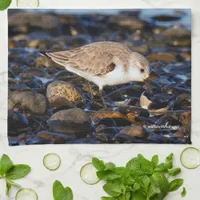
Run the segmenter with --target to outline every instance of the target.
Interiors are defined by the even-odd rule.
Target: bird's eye
[[[140,70],[143,74],[144,70],[144,69],[140,69]]]

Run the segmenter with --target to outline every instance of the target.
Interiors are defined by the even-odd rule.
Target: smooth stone
[[[134,125],[132,126],[123,128],[120,132],[120,134],[124,134],[134,137],[144,138],[147,137],[148,134],[147,133],[145,129],[141,126],[138,126]]]
[[[48,85],[46,95],[50,104],[51,107],[55,109],[57,109],[61,107],[68,107],[82,103],[84,100],[81,94],[72,84],[62,81],[54,81]]]
[[[147,59],[150,61],[148,62],[152,62],[160,60],[168,62],[171,61],[176,61],[176,56],[172,54],[168,53],[153,53],[149,55],[148,54]]]
[[[8,110],[8,135],[11,136],[16,136],[20,134],[16,131],[19,129],[22,129],[27,127],[28,125],[28,121],[26,117],[22,114],[20,112],[16,112],[12,110]]]
[[[115,122],[117,126],[126,126],[130,125],[130,124],[135,122],[134,119],[130,118],[129,118],[125,115],[119,112],[120,111],[115,111],[111,109],[102,109],[104,110],[94,111],[90,112],[90,115],[92,120],[95,124],[99,124],[100,121],[104,119],[113,119]]]
[[[21,110],[26,113],[32,114],[41,115],[45,113],[47,109],[47,101],[44,95],[30,91],[26,91],[28,92],[13,92],[9,93],[8,98],[8,109],[13,110],[19,109],[21,112]]]
[[[71,109],[63,110],[59,111],[52,115],[50,119],[47,122],[50,131],[67,134],[73,134],[77,136],[84,136],[90,133],[92,129],[91,120],[90,116],[86,112],[81,109],[77,108],[73,108],[75,109]]]
[[[55,33],[59,32],[59,27],[60,29],[61,24],[58,18],[55,16],[48,14],[35,13],[31,13],[21,12],[22,13],[17,13],[10,16],[9,15],[8,21],[9,27],[17,27],[15,28],[19,31],[18,32],[24,33],[28,31],[28,28],[26,27],[31,27],[33,32],[33,30],[37,31],[38,29],[49,30],[53,30],[53,33]]]
[[[66,142],[67,141],[73,140],[75,137],[73,135],[67,134],[69,135],[64,134],[60,134],[47,131],[41,131],[39,132],[38,132],[36,137],[42,139],[44,139],[50,142],[50,143],[57,144],[62,144]]]

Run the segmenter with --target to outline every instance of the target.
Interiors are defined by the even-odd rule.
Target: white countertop
[[[52,193],[52,184],[57,179],[61,181],[65,186],[70,186],[74,193],[74,200],[99,200],[104,193],[100,183],[93,186],[89,186],[82,182],[79,175],[79,172],[82,165],[90,161],[93,156],[95,156],[105,160],[114,162],[119,165],[124,165],[130,159],[140,153],[150,158],[153,154],[159,154],[162,160],[172,151],[175,155],[175,164],[180,165],[179,157],[181,152],[187,145],[172,145],[142,144],[120,145],[45,145],[29,146],[9,147],[7,139],[7,68],[8,64],[7,57],[7,12],[0,12],[0,54],[0,92],[1,96],[0,101],[0,155],[4,153],[8,154],[15,163],[28,163],[32,168],[32,172],[26,178],[16,181],[24,187],[32,188],[37,192],[40,200],[53,200]],[[192,46],[192,141],[194,146],[200,149],[200,94],[199,90],[200,84],[200,80],[199,76],[200,72],[200,25],[199,21],[200,17],[200,0],[142,0],[124,0],[120,2],[112,0],[103,0],[99,1],[91,0],[87,0],[83,1],[79,0],[68,1],[60,0],[40,0],[40,8],[88,8],[87,4],[91,8],[179,8],[192,8],[193,21]],[[185,185],[187,189],[187,196],[183,199],[188,200],[197,200],[200,195],[200,167],[195,170],[189,170],[183,169],[182,176],[185,181]],[[61,166],[56,172],[51,172],[44,168],[42,161],[44,155],[53,151],[61,156],[62,162]],[[0,179],[0,200],[6,199],[4,196],[5,186],[4,181]],[[182,200],[179,192],[174,192],[165,200]],[[14,199],[16,189],[13,189],[9,199]],[[15,8],[15,0],[14,0],[11,7]]]

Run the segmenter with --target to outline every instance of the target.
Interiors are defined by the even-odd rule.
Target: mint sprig
[[[54,200],[73,200],[73,193],[70,187],[67,187],[65,188],[60,181],[56,180],[53,185],[53,194]]]
[[[132,159],[127,163],[125,167],[117,167],[111,162],[107,163],[97,158],[93,158],[92,162],[94,166],[97,170],[97,175],[99,179],[105,181],[103,188],[105,192],[110,196],[106,197],[102,197],[101,200],[162,200],[171,192],[178,190],[183,184],[184,180],[179,178],[177,179],[171,180],[174,176],[178,175],[182,170],[179,168],[173,168],[173,153],[166,157],[165,162],[159,164],[159,159],[158,155],[154,155],[150,161],[143,156],[144,155],[139,154],[138,156]],[[181,195],[184,197],[186,195],[186,191],[184,187]]]
[[[28,165],[22,164],[14,165],[12,161],[11,160],[8,155],[4,154],[3,154],[0,160],[0,178],[4,178],[6,182],[6,195],[8,195],[10,190],[11,186],[17,187],[21,187],[20,185],[14,182],[13,181],[24,177],[29,174],[29,173],[31,169]]]

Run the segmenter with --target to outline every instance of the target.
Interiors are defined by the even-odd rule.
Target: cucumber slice
[[[38,200],[38,196],[36,192],[34,190],[26,188],[22,189],[20,189],[17,193],[15,197],[15,200]]]
[[[39,0],[17,0],[17,7],[24,8],[28,8],[39,7]]]
[[[81,178],[86,184],[93,185],[97,183],[98,181],[99,183],[99,178],[97,177],[96,172],[97,171],[93,164],[92,163],[88,163],[86,164],[81,168],[80,173]]]
[[[46,168],[52,171],[53,171],[59,168],[61,164],[61,160],[59,156],[57,154],[53,153],[50,153],[46,155],[45,156],[43,159],[43,163]]]
[[[184,149],[181,154],[180,159],[183,166],[188,169],[194,169],[198,167],[199,165],[200,167],[200,152],[197,148],[191,147],[187,147],[189,148]]]

